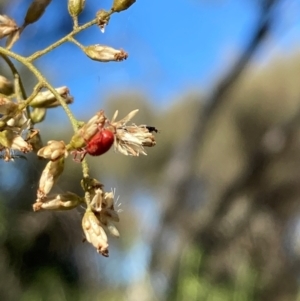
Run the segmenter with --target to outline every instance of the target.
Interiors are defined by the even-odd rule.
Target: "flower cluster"
[[[119,217],[117,212],[114,207],[114,196],[113,192],[108,193],[103,191],[103,187],[98,187],[94,190],[93,197],[89,210],[87,210],[83,217],[82,224],[83,230],[87,241],[93,245],[97,250],[97,252],[102,254],[103,256],[108,257],[108,241],[106,233],[104,230],[104,228],[108,230],[110,234],[116,237],[119,237],[119,232],[115,226],[113,222],[119,222]]]
[[[71,111],[68,105],[74,101],[67,86],[53,88],[32,62],[38,58],[64,43],[69,42],[73,43],[81,49],[88,58],[100,62],[120,62],[128,58],[128,54],[122,49],[118,50],[109,46],[97,44],[93,45],[83,45],[74,37],[80,32],[96,24],[103,33],[113,14],[127,10],[137,0],[113,0],[110,10],[101,10],[96,13],[94,19],[84,24],[79,26],[78,17],[85,7],[85,0],[67,0],[67,7],[73,22],[73,30],[64,37],[42,50],[36,52],[27,57],[14,53],[10,50],[19,38],[26,27],[38,21],[43,15],[51,0],[32,0],[20,26],[13,19],[6,15],[0,15],[0,39],[6,38],[5,48],[0,47],[0,55],[6,62],[14,77],[14,84],[0,74],[0,156],[6,161],[10,161],[16,158],[15,151],[25,153],[32,151],[36,152],[38,156],[48,160],[40,178],[33,210],[37,211],[52,210],[69,210],[86,206],[82,221],[82,227],[87,241],[95,247],[97,252],[107,257],[109,253],[107,233],[119,238],[119,232],[113,223],[119,222],[119,216],[114,203],[114,193],[104,191],[104,186],[97,180],[90,177],[86,156],[99,156],[104,154],[113,147],[116,152],[128,156],[146,155],[145,148],[155,146],[156,142],[154,135],[157,131],[155,127],[144,125],[128,124],[139,110],[135,110],[117,122],[118,110],[110,121],[102,110],[96,113],[86,123],[78,121]],[[56,140],[52,139],[43,148],[40,136],[39,130],[35,128],[36,124],[44,121],[47,111],[61,105],[75,130],[69,141]],[[52,188],[63,172],[65,167],[65,160],[72,154],[74,162],[82,163],[83,178],[81,184],[84,194],[80,196],[72,192],[65,192],[58,194],[51,194]],[[38,82],[28,98],[21,77],[11,59],[16,60],[26,66],[34,75]]]
[[[71,153],[75,162],[81,162],[87,154],[94,156],[98,156],[105,153],[114,145],[115,151],[125,155],[136,156],[140,154],[146,155],[145,147],[151,147],[156,144],[155,140],[153,127],[142,125],[138,126],[134,124],[126,125],[136,114],[138,110],[132,111],[125,117],[119,121],[116,121],[118,110],[114,115],[111,121],[105,116],[103,109],[98,112],[76,131],[68,145],[63,141],[48,140],[48,144],[37,152],[39,156],[49,160],[41,176],[37,193],[37,198],[36,202],[33,206],[33,211],[48,210],[69,210],[86,203],[87,209],[83,217],[82,224],[83,229],[87,241],[91,243],[103,256],[108,256],[108,245],[107,236],[104,229],[107,229],[113,236],[118,237],[119,233],[113,223],[119,221],[119,217],[114,207],[114,195],[112,192],[108,193],[103,191],[103,185],[94,179],[83,179],[83,188],[88,194],[88,198],[79,196],[69,192],[63,194],[53,195],[48,195],[57,180],[62,173],[64,169],[65,158]]]
[[[18,152],[27,153],[37,149],[41,143],[38,130],[34,128],[34,125],[42,121],[46,115],[47,109],[53,108],[59,105],[58,101],[50,91],[44,91],[36,93],[34,97],[23,100],[19,97],[13,98],[10,96],[16,89],[9,80],[2,76],[0,78],[0,93],[4,94],[0,98],[0,151],[1,157],[6,161],[10,161],[14,159],[16,150]],[[56,89],[57,92],[66,103],[72,103],[73,99],[70,95],[67,87],[61,87]],[[27,101],[28,103],[26,108]]]
[[[35,133],[31,125],[30,119],[28,119],[26,112],[23,110],[19,110],[19,107],[17,103],[5,97],[0,97],[0,113],[2,116],[0,119],[0,148],[1,156],[6,162],[10,161],[14,159],[14,152],[17,151],[24,153],[30,152],[33,148],[30,143],[31,133]]]

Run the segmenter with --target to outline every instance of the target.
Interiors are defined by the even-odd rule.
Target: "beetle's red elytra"
[[[113,132],[107,129],[102,129],[94,135],[88,142],[86,147],[86,151],[89,155],[94,156],[99,156],[107,152],[111,147],[114,141],[114,136]]]

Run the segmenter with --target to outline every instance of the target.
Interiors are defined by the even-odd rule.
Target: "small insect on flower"
[[[114,134],[111,130],[105,129],[100,128],[98,132],[90,139],[86,141],[86,145],[83,149],[73,151],[72,153],[74,156],[74,161],[79,162],[77,161],[81,162],[85,157],[87,153],[88,154],[92,156],[99,156],[105,153],[110,149],[114,142]],[[80,155],[79,159],[77,159],[77,155]]]
[[[158,129],[153,126],[145,126],[151,134],[153,132],[158,133]]]

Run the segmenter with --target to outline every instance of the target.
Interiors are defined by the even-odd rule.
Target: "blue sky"
[[[257,8],[256,1],[248,0],[204,0],[148,1],[138,0],[130,9],[122,13],[113,15],[104,35],[95,27],[78,36],[78,40],[85,45],[94,44],[105,44],[128,51],[129,57],[126,62],[101,64],[90,60],[78,49],[73,45],[65,45],[36,62],[56,86],[67,85],[75,99],[74,109],[80,111],[82,103],[97,102],[101,103],[110,92],[121,92],[128,89],[141,91],[153,102],[157,105],[167,106],[178,97],[189,90],[207,91],[239,54],[243,48],[257,16]],[[54,35],[55,29],[60,25],[55,21],[59,15],[64,19],[64,28],[59,28],[67,33],[71,27],[66,14],[66,1],[53,0],[42,19],[35,24],[28,27],[14,49],[25,55],[44,47],[64,34]],[[268,45],[263,53],[263,58],[274,49],[294,49],[300,32],[298,19],[300,9],[299,0],[283,1],[279,9],[280,13]],[[80,17],[79,22],[83,23],[93,17],[95,11],[101,8],[109,8],[111,1],[103,0],[99,6],[99,1],[88,0],[85,14]],[[8,13],[20,23],[30,2],[14,0]]]

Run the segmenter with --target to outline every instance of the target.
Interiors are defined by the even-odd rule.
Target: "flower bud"
[[[73,18],[78,16],[82,11],[84,8],[85,4],[85,0],[68,0],[68,10],[70,14]]]
[[[0,93],[5,95],[9,95],[13,94],[14,90],[14,87],[11,81],[10,81],[6,78],[5,77],[0,75]]]
[[[28,121],[30,124],[30,121],[23,112],[18,113],[20,114],[16,114],[6,122],[8,126],[22,128],[22,130],[28,128]]]
[[[101,225],[99,221],[93,212],[89,211],[86,211],[83,218],[82,223],[83,230],[87,240],[90,243],[97,249],[97,252],[102,254],[103,256],[108,257],[108,249],[107,236]]]
[[[13,139],[11,145],[11,149],[20,151],[24,153],[26,153],[32,151],[32,146],[25,141],[20,135],[16,135]]]
[[[125,51],[121,50],[118,50],[108,46],[101,45],[97,44],[99,45],[93,45],[85,47],[84,46],[84,50],[85,54],[93,60],[100,61],[100,62],[121,61],[127,59],[128,55]]]
[[[0,97],[0,114],[8,115],[13,113],[18,109],[18,105],[9,99]]]
[[[10,135],[10,131],[6,130],[2,130],[4,131],[0,131],[0,146],[3,146],[9,148],[11,144],[10,141],[9,137]]]
[[[51,0],[33,0],[27,11],[24,21],[24,23],[23,27],[27,26],[29,24],[36,22],[43,14],[48,5],[50,4]]]
[[[33,206],[33,211],[48,210],[70,210],[75,208],[82,202],[82,198],[75,194],[71,192],[67,192],[67,193],[60,194],[52,196],[45,197],[42,201],[39,198],[37,201]]]
[[[4,37],[8,36],[14,32],[18,30],[18,27],[15,21],[11,18],[5,15],[0,15],[0,39],[2,39]]]
[[[64,157],[61,157],[61,158],[55,161],[49,161],[43,171],[39,182],[39,186],[37,194],[37,198],[40,199],[44,199],[47,194],[49,193],[53,186],[56,181],[63,171],[64,169]]]
[[[36,108],[30,112],[30,118],[33,124],[39,123],[43,121],[46,116],[46,112],[47,112],[45,108]]]
[[[110,19],[110,12],[103,10],[99,10],[101,11],[98,11],[96,15],[97,23],[100,28],[100,30],[104,33],[105,28],[108,24]]]
[[[44,92],[39,92],[30,103],[30,106],[36,108],[51,108],[59,106],[60,104],[59,102],[51,91],[42,91]],[[73,98],[69,93],[69,89],[65,86],[64,86],[55,89],[60,96],[62,96],[67,104],[69,104],[73,102]]]
[[[94,212],[98,220],[100,221],[101,225],[105,226],[108,230],[113,236],[118,237],[120,236],[119,232],[113,223],[114,222],[119,222],[119,217],[117,212],[115,211],[114,206],[114,194],[113,192],[105,193],[104,194],[102,190],[97,190],[91,202],[92,209]]]
[[[48,140],[47,146],[46,146],[42,148],[38,151],[37,155],[46,159],[49,159],[53,161],[56,160],[61,157],[67,157],[68,153],[66,149],[66,145],[65,145],[64,141],[60,141],[50,140],[49,142]]]
[[[99,127],[103,127],[105,123],[106,119],[103,109],[95,115],[84,125],[75,133],[71,139],[69,146],[70,149],[77,149],[81,148],[85,146],[87,141],[88,141],[99,131]]]
[[[124,10],[127,10],[132,4],[136,2],[136,0],[114,0],[113,4],[112,11],[116,12],[120,12]]]
[[[14,150],[18,150],[24,153],[26,153],[32,150],[32,149],[31,145],[26,142],[22,137],[11,130],[3,130],[5,131],[0,131],[0,144],[5,147],[8,148],[10,148]]]

